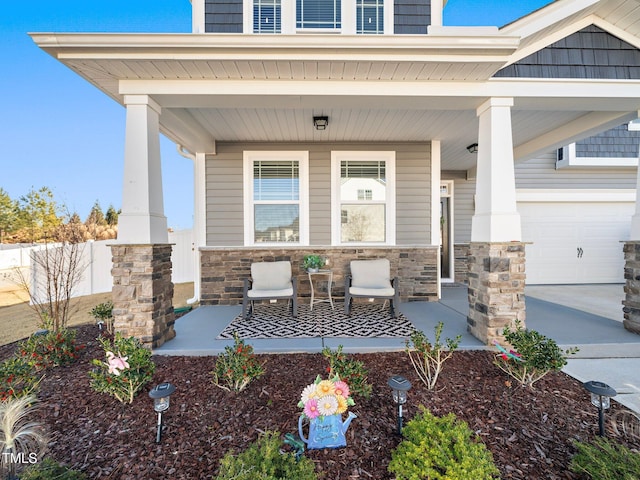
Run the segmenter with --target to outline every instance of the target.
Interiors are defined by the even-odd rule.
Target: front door
[[[448,282],[453,282],[455,277],[453,257],[453,181],[442,181],[440,189],[440,272],[441,281]]]

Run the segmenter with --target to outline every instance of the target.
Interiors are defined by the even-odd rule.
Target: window
[[[303,29],[337,30],[341,28],[341,0],[296,0],[296,29]]]
[[[253,33],[281,33],[281,0],[254,0],[253,7]]]
[[[245,245],[272,244],[308,244],[308,211],[307,207],[308,171],[308,152],[255,152],[245,151],[244,156],[245,218]]]
[[[334,244],[395,244],[395,152],[332,152],[332,239]]]
[[[384,34],[384,0],[356,0],[356,34]]]

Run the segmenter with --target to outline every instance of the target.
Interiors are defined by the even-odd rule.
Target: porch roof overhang
[[[525,159],[637,117],[640,106],[640,80],[563,80],[491,79],[495,72],[507,64],[517,51],[520,37],[500,34],[497,29],[448,29],[446,35],[376,37],[307,35],[282,36],[170,34],[31,34],[37,45],[124,106],[128,95],[148,95],[162,108],[161,131],[171,139],[192,152],[213,152],[217,141],[272,142],[406,142],[436,139],[442,143],[442,168],[446,170],[467,170],[475,166],[475,156],[466,152],[466,146],[477,141],[477,109],[488,97],[513,97],[513,139],[516,159]],[[320,133],[313,128],[312,116],[320,114],[330,116],[330,127]]]

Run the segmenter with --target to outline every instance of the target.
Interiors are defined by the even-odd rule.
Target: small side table
[[[316,272],[307,272],[310,285],[311,294],[310,307],[311,312],[314,304],[319,303],[327,302],[331,304],[331,308],[334,309],[334,306],[331,295],[333,274],[331,270],[320,270]],[[313,280],[313,276],[320,276],[318,275],[327,276],[327,297],[315,299],[315,292]]]

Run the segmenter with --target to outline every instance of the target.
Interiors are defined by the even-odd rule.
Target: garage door
[[[518,209],[521,214],[523,241],[532,243],[526,246],[526,260],[527,284],[623,283],[624,279],[624,259],[622,242],[629,239],[631,217],[634,213],[635,207],[633,203],[578,203],[518,202]]]

